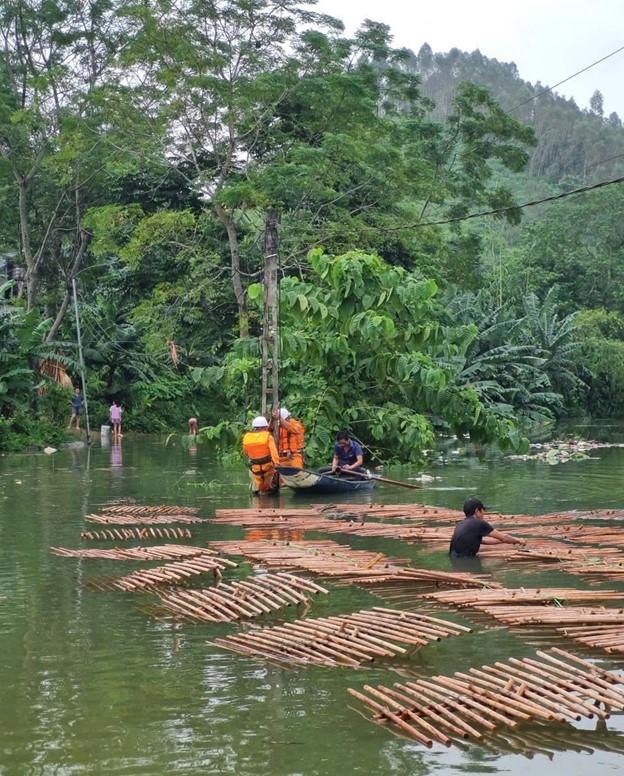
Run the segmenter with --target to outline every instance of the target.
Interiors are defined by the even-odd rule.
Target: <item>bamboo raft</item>
[[[185,524],[205,523],[206,521],[200,518],[184,513],[152,514],[118,513],[113,513],[109,514],[90,514],[85,517],[87,521],[101,524],[124,525],[144,524],[151,525],[178,523]]]
[[[80,535],[81,539],[86,540],[140,540],[160,538],[174,539],[193,538],[190,529],[174,527],[168,528],[148,528],[118,528],[90,531],[83,531]]]
[[[66,557],[129,561],[145,561],[176,560],[186,558],[195,558],[199,556],[214,556],[218,553],[209,549],[188,545],[179,545],[170,544],[150,547],[141,546],[125,548],[95,549],[71,549],[56,547],[50,548],[53,553],[60,556]]]
[[[375,576],[383,576],[388,574],[388,569],[410,563],[409,559],[388,558],[384,554],[361,550],[355,550],[348,546],[338,544],[330,540],[320,541],[301,541],[296,543],[255,541],[219,541],[210,543],[216,550],[228,555],[240,555],[269,567],[304,570],[324,576],[340,577],[346,580],[352,580]]]
[[[122,577],[116,578],[90,579],[88,583],[89,587],[104,590],[112,590],[116,589],[131,592],[151,590],[165,586],[185,583],[197,576],[212,573],[216,579],[221,579],[223,572],[226,568],[238,567],[236,563],[224,558],[201,554],[187,560],[173,561],[167,564],[149,569],[140,569]]]
[[[624,609],[618,609],[601,607],[553,606],[485,606],[473,607],[484,614],[513,629],[557,635],[564,639],[570,639],[589,648],[601,650],[611,654],[624,652]]]
[[[591,563],[581,564],[570,564],[566,565],[564,570],[569,573],[586,577],[593,581],[600,580],[620,581],[624,580],[624,560],[620,563],[613,561],[595,561]]]
[[[124,515],[149,516],[176,514],[183,515],[196,515],[200,510],[196,507],[186,507],[166,505],[153,506],[149,505],[123,504],[113,504],[103,508],[107,514]]]
[[[178,621],[205,622],[227,622],[253,618],[290,607],[303,605],[309,608],[310,596],[322,593],[328,596],[329,590],[309,580],[286,573],[264,574],[230,584],[220,583],[217,587],[197,589],[182,589],[160,594],[160,606],[151,613],[161,617],[168,617]]]
[[[387,584],[394,584],[413,583],[412,592],[418,584],[424,588],[439,587],[453,587],[485,589],[490,588],[502,588],[500,584],[492,580],[488,574],[475,574],[468,572],[445,572],[419,568],[408,567],[394,570],[386,576],[372,580],[362,580],[361,585],[372,586],[380,583]]]
[[[224,638],[215,640],[214,644],[242,655],[288,665],[338,667],[358,667],[365,663],[408,656],[421,647],[435,641],[472,632],[469,628],[425,615],[380,608],[375,608],[346,615],[325,618],[298,620],[270,628],[248,631],[240,635],[230,635]]]
[[[623,602],[624,596],[623,592],[612,590],[578,590],[571,588],[488,588],[482,588],[480,589],[447,590],[438,592],[422,593],[420,597],[426,599],[460,608],[472,607],[481,608],[496,606],[523,605],[558,605],[572,603],[600,602],[618,600]]]
[[[394,683],[392,687],[364,685],[363,692],[348,688],[348,693],[374,712],[374,720],[381,724],[391,723],[400,731],[429,748],[436,742],[448,746],[470,738],[485,742],[502,727],[514,729],[531,722],[544,723],[578,721],[582,718],[608,720],[612,709],[624,711],[623,676],[602,669],[567,652],[554,648],[548,652],[536,652],[540,659],[510,659],[508,663],[500,663],[447,676],[440,675],[414,682]]]
[[[311,507],[298,509],[265,508],[233,509],[219,509],[215,511],[215,522],[221,522],[246,527],[252,525],[263,527],[256,522],[272,518],[312,518],[325,517],[329,519],[354,520],[362,520],[366,517],[379,519],[424,520],[448,521],[455,522],[463,516],[463,512],[444,508],[417,504],[395,505],[377,505],[351,504],[347,506],[330,504],[332,505],[316,505]]]

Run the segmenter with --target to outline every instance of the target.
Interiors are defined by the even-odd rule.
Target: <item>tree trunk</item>
[[[80,228],[79,244],[77,248],[73,264],[67,277],[66,287],[62,302],[56,316],[53,324],[45,339],[46,342],[51,342],[55,340],[68,308],[72,294],[72,280],[76,277],[78,273],[91,237],[89,233]]]
[[[262,351],[262,383],[261,412],[266,415],[269,410],[276,411],[279,407],[279,383],[278,379],[279,351],[278,287],[278,212],[274,208],[266,211],[265,222],[265,252],[264,275],[264,305]],[[280,428],[278,423],[276,429]]]
[[[231,274],[234,293],[237,302],[239,321],[239,334],[241,338],[245,338],[249,336],[249,322],[246,296],[246,292],[242,282],[240,267],[240,258],[237,231],[235,223],[223,205],[215,202],[215,208],[218,216],[226,228],[230,250],[231,262]]]

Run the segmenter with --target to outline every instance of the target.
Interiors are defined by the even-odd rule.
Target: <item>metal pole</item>
[[[83,355],[77,298],[76,284],[74,276],[72,279],[72,285],[77,333],[77,337],[81,375],[82,390],[84,399],[87,444],[90,444],[90,432],[88,408],[85,375],[85,367]]]

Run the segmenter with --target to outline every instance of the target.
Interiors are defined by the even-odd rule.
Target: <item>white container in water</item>
[[[102,425],[101,428],[101,436],[104,437],[108,437],[110,432],[110,426],[108,425]]]

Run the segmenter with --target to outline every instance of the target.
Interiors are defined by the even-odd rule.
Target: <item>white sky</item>
[[[319,0],[312,10],[329,14],[345,22],[347,33],[352,33],[366,18],[387,24],[393,33],[395,47],[406,47],[417,53],[423,43],[427,42],[435,53],[447,52],[453,47],[469,52],[478,49],[486,57],[516,64],[521,79],[551,87],[624,46],[624,0],[420,0]],[[574,99],[579,108],[587,108],[592,94],[598,89],[603,95],[605,117],[615,110],[624,121],[624,50],[553,90],[563,96]]]

